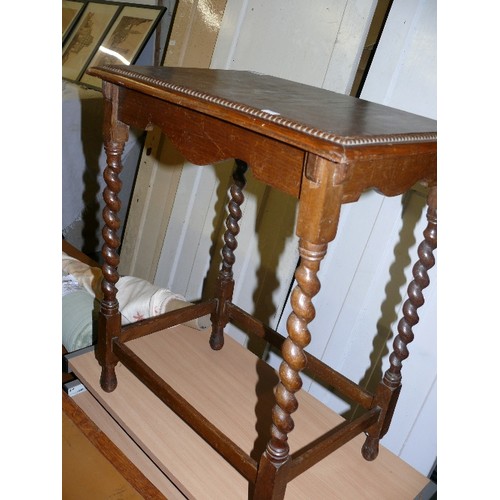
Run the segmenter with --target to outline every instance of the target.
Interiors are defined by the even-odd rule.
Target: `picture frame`
[[[86,2],[85,6],[78,20],[64,44],[62,52],[62,77],[67,80],[74,81],[78,81],[85,70],[90,60],[99,46],[107,32],[109,27],[118,15],[122,4],[107,2]]]
[[[69,34],[79,18],[84,9],[86,5],[86,0],[62,0],[62,43],[64,44],[65,39]]]
[[[167,8],[155,6],[124,4],[109,30],[87,66],[87,68],[108,64],[124,64],[129,65],[134,63],[157,26]],[[102,84],[100,79],[84,73],[79,81],[87,86],[100,89]]]

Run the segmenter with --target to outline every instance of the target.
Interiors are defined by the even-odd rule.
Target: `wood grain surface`
[[[274,399],[272,390],[277,382],[275,371],[228,336],[222,351],[212,351],[208,345],[208,332],[194,332],[182,325],[126,343],[143,359],[212,422],[252,457],[259,457],[268,439],[271,409]],[[96,398],[156,464],[187,497],[197,499],[248,498],[248,483],[221,457],[119,363],[117,368],[118,388],[111,393],[105,393],[99,386],[100,369],[93,352],[71,359],[71,367]],[[383,447],[375,462],[366,462],[361,455],[363,436],[359,436],[289,483],[286,492],[286,500],[307,498],[405,500],[417,497],[429,480]],[[300,410],[296,414],[294,431],[289,437],[292,454],[344,420],[303,390],[297,394]]]

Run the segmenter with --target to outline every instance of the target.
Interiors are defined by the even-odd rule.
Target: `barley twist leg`
[[[306,367],[307,361],[304,351],[305,347],[310,343],[311,336],[307,326],[315,318],[315,309],[312,303],[312,298],[319,292],[320,282],[317,276],[321,261],[327,251],[327,244],[314,244],[300,239],[299,248],[301,259],[300,264],[295,274],[297,285],[292,293],[291,299],[292,311],[287,322],[288,337],[284,342],[282,348],[283,361],[279,369],[279,382],[275,391],[276,403],[272,412],[272,418],[271,437],[259,464],[259,476],[255,492],[257,499],[267,491],[272,492],[272,499],[281,499],[284,495],[286,484],[286,475],[285,471],[290,461],[288,434],[294,429],[294,423],[291,414],[297,410],[298,404],[295,394],[302,388],[300,373]]]
[[[100,310],[99,328],[101,333],[98,340],[99,344],[100,360],[102,366],[101,379],[101,386],[105,391],[110,392],[115,389],[117,384],[115,370],[116,360],[111,351],[110,343],[112,338],[118,334],[121,323],[118,307],[116,284],[119,278],[117,270],[119,259],[117,251],[120,243],[117,233],[120,223],[118,216],[121,204],[118,195],[122,184],[119,178],[119,174],[122,168],[121,157],[125,144],[113,143],[104,145],[107,157],[107,165],[104,171],[104,178],[107,186],[102,194],[106,205],[103,210],[103,218],[105,225],[102,232],[104,240],[102,251],[104,262],[102,266],[103,279],[101,286],[103,294]]]
[[[103,194],[105,205],[103,209],[104,226],[102,231],[104,242],[102,249],[103,262],[102,269],[103,277],[101,287],[103,295],[100,308],[98,328],[98,337],[96,355],[102,369],[100,380],[101,387],[107,392],[113,391],[117,385],[115,367],[118,361],[112,350],[112,339],[118,336],[121,330],[121,318],[117,296],[116,284],[119,278],[117,269],[119,262],[118,250],[120,242],[117,232],[120,227],[120,220],[118,216],[121,205],[119,194],[122,184],[119,177],[122,170],[122,156],[125,144],[128,139],[128,126],[117,120],[116,114],[118,106],[118,90],[107,82],[103,82],[105,120],[104,133],[104,146],[106,154],[106,165],[103,175],[106,185]]]
[[[429,194],[427,216],[428,224],[423,234],[424,238],[418,248],[419,259],[413,267],[413,279],[408,287],[408,297],[403,306],[403,316],[398,325],[398,334],[393,341],[393,351],[389,357],[390,366],[385,373],[376,394],[375,401],[382,409],[381,417],[375,427],[368,430],[366,439],[361,452],[366,460],[373,460],[378,456],[379,440],[387,433],[401,387],[401,377],[402,362],[410,355],[407,347],[414,339],[413,327],[418,323],[419,319],[417,311],[424,303],[423,291],[430,283],[428,272],[435,264],[433,252],[437,247],[437,196],[436,187],[432,187]]]
[[[226,230],[224,236],[224,246],[222,250],[222,263],[217,282],[218,305],[216,310],[212,317],[212,331],[210,339],[210,345],[214,350],[218,350],[222,348],[224,343],[223,331],[228,321],[228,315],[226,309],[226,304],[231,301],[234,289],[233,268],[235,260],[234,252],[237,247],[237,242],[236,237],[240,231],[239,222],[242,216],[241,207],[244,200],[243,189],[246,182],[245,177],[245,173],[247,169],[247,163],[236,159],[236,165],[233,175],[233,182],[230,189],[231,198],[228,204],[229,215],[226,219]]]

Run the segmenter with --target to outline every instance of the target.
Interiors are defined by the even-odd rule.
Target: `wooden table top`
[[[204,101],[216,112],[217,108],[228,108],[253,117],[258,124],[273,123],[340,146],[361,146],[365,145],[424,142],[436,142],[437,125],[435,120],[357,98],[319,88],[253,72],[232,70],[211,70],[195,68],[179,68],[140,66],[115,66],[94,67],[89,72],[105,80],[139,90],[148,88],[148,92],[164,99],[185,104],[190,100]]]
[[[403,193],[416,183],[421,181],[429,185],[436,183],[437,122],[431,119],[338,93],[274,77],[246,71],[112,65],[92,68],[88,72],[122,89],[107,99],[115,103],[117,119],[131,126],[147,128],[157,124],[188,160],[201,165],[236,157],[247,162],[257,178],[294,196],[300,196],[302,169],[308,153],[342,166],[343,203],[356,201],[364,190],[374,188],[389,196]],[[288,179],[281,183],[279,177]]]

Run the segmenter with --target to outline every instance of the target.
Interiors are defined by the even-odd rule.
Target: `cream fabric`
[[[100,268],[90,266],[62,252],[63,308],[63,343],[68,351],[88,346],[93,342],[92,323],[92,316],[95,311],[94,299],[101,300],[103,295],[101,290],[102,272]],[[117,283],[117,297],[122,317],[122,326],[131,323],[190,305],[183,296],[152,284],[142,279],[130,276],[122,276]],[[200,330],[210,326],[210,316],[205,316],[185,323],[189,327]]]

